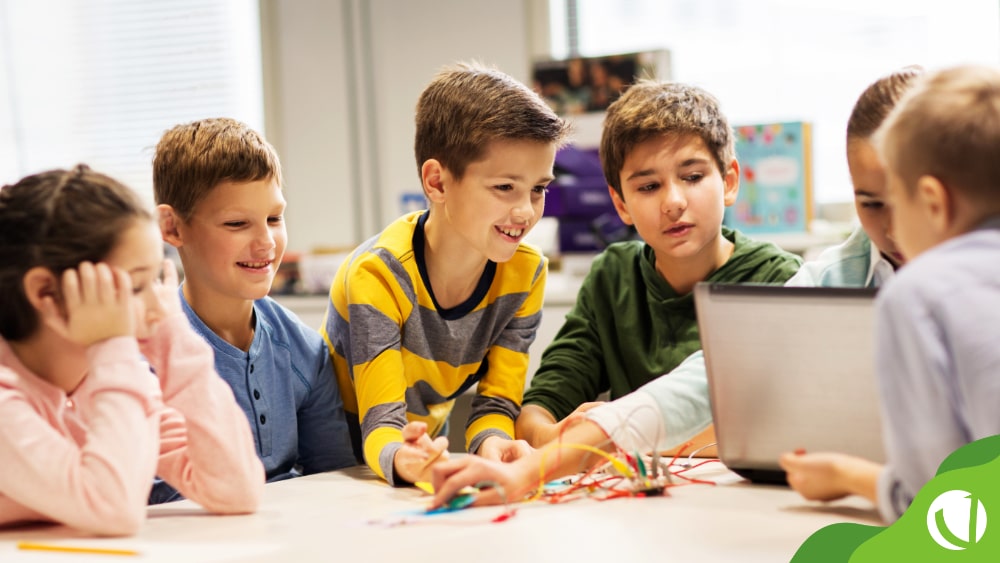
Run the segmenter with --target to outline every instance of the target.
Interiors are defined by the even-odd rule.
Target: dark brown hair
[[[670,135],[675,136],[696,135],[702,139],[714,158],[721,174],[725,175],[728,166],[735,157],[734,136],[728,120],[721,110],[718,100],[710,93],[700,88],[680,83],[666,83],[642,78],[627,89],[621,97],[609,106],[604,122],[600,150],[602,165],[607,182],[621,197],[622,193],[620,174],[626,157],[638,144],[655,137]]]
[[[272,178],[282,187],[281,163],[275,150],[259,133],[240,121],[228,118],[210,118],[176,126],[164,133],[156,147],[153,165],[154,196],[157,204],[169,204],[183,221],[189,220],[198,202],[223,181],[250,182]]]
[[[562,144],[568,133],[568,124],[562,119],[532,90],[501,71],[474,63],[460,63],[440,71],[421,94],[416,107],[415,155],[419,174],[424,162],[435,158],[456,178],[461,179],[468,165],[482,158],[489,143],[497,139],[533,141]]]
[[[11,342],[32,336],[38,325],[38,315],[24,293],[23,278],[34,267],[44,267],[57,276],[85,261],[100,262],[110,254],[118,243],[120,235],[137,219],[152,220],[151,214],[135,192],[109,176],[96,172],[81,164],[70,170],[56,169],[28,176],[13,184],[0,188],[0,290],[4,303],[0,311],[0,335]]]
[[[848,120],[847,129],[847,140],[858,139],[869,139],[883,122],[895,105],[903,95],[923,72],[922,66],[912,65],[895,71],[878,79],[867,87],[856,101]]]

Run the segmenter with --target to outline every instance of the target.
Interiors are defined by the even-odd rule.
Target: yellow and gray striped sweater
[[[520,409],[528,364],[528,349],[539,327],[548,260],[534,247],[522,243],[511,260],[503,263],[488,262],[477,286],[469,300],[451,309],[438,308],[429,285],[423,261],[423,224],[427,212],[415,212],[397,219],[382,232],[358,247],[339,268],[331,287],[326,318],[321,332],[329,345],[356,451],[376,473],[394,485],[393,458],[402,442],[401,428],[409,421],[425,421],[432,437],[442,433],[457,396],[476,386],[466,430],[466,448],[472,453],[491,435],[514,437],[514,421]]]

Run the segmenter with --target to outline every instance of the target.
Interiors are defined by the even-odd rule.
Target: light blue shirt
[[[893,276],[894,269],[871,242],[864,229],[858,226],[843,243],[826,249],[814,260],[806,262],[786,284],[788,286],[826,287],[879,287]]]
[[[325,342],[318,333],[302,323],[296,315],[268,297],[254,301],[255,333],[249,351],[245,352],[220,338],[198,317],[179,290],[184,311],[193,327],[214,349],[216,371],[231,387],[237,402],[249,420],[258,454],[263,463],[268,482],[356,465],[346,422],[342,401]],[[157,480],[150,498],[151,503],[164,502],[181,498],[164,482]]]
[[[879,509],[886,521],[893,521],[901,515],[924,484],[934,476],[940,463],[958,447],[980,438],[1000,434],[1000,297],[1000,217],[995,217],[973,231],[940,244],[912,260],[881,290],[876,302],[876,359],[888,462],[879,479],[877,490]]]

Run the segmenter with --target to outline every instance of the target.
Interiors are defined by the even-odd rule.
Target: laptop
[[[696,285],[694,292],[698,323],[705,360],[719,458],[730,469],[752,482],[787,483],[777,460],[782,453],[798,450],[843,452],[884,463],[880,410],[874,367],[874,289],[793,287],[702,283]]]

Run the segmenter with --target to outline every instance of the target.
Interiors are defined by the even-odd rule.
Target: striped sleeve
[[[501,330],[499,336],[491,346],[487,354],[488,369],[478,385],[476,396],[472,399],[471,412],[465,432],[467,452],[476,452],[486,438],[496,435],[509,439],[515,438],[514,421],[520,412],[528,366],[528,349],[534,340],[541,321],[541,315],[547,271],[547,259],[531,247],[523,247],[505,267],[514,271],[504,274],[502,284],[510,283],[511,287],[500,287],[501,296],[492,306],[502,308],[505,299],[519,304],[517,311]]]

